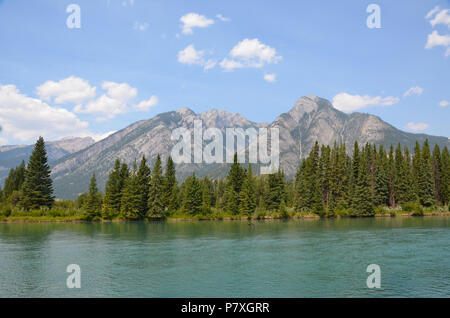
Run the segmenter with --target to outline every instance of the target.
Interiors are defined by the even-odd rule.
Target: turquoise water
[[[173,222],[163,223],[113,223],[94,224],[82,223],[0,224],[0,297],[301,297],[450,297],[450,217],[397,218],[279,221],[261,221],[250,223],[243,221]],[[81,269],[81,289],[68,289],[66,285],[68,264],[78,264]],[[381,289],[369,289],[366,285],[368,264],[378,264],[381,269]]]

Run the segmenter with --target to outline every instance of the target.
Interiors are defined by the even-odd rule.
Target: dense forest
[[[450,198],[450,156],[447,147],[442,150],[436,145],[432,152],[427,141],[421,146],[418,142],[412,152],[406,147],[402,148],[400,144],[387,150],[380,146],[367,144],[361,147],[355,143],[350,157],[345,145],[321,146],[316,142],[308,157],[301,162],[294,180],[287,180],[281,170],[274,174],[254,176],[251,165],[238,164],[236,155],[226,178],[213,180],[207,177],[199,178],[194,174],[179,184],[176,178],[175,164],[169,156],[164,169],[159,154],[152,169],[144,156],[130,167],[117,159],[109,175],[104,194],[98,191],[95,174],[91,177],[89,189],[75,201],[55,201],[45,147],[44,140],[40,137],[26,166],[24,162],[10,172],[0,193],[0,212],[2,217],[17,216],[37,216],[68,217],[85,220],[102,220],[122,219],[126,220],[159,219],[171,217],[213,218],[230,217],[258,217],[272,216],[281,218],[310,214],[323,217],[344,216],[372,216],[378,213],[410,212],[414,215],[423,215],[424,211],[447,211]]]

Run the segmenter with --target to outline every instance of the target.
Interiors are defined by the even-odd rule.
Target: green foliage
[[[105,219],[111,219],[116,217],[120,214],[122,196],[122,192],[125,182],[125,178],[127,174],[125,169],[126,165],[124,163],[121,167],[120,159],[116,159],[113,171],[109,175],[106,185],[105,191],[104,202],[102,209],[102,217]]]
[[[101,195],[98,190],[96,181],[95,172],[91,177],[89,189],[84,206],[85,211],[88,219],[96,219],[101,217],[101,208],[102,200]]]
[[[25,179],[22,188],[23,193],[22,206],[26,209],[37,209],[42,207],[51,208],[54,202],[52,180],[50,176],[51,171],[47,161],[47,155],[43,138],[40,136],[35,145],[27,166],[25,173]]]
[[[148,212],[147,216],[150,218],[163,218],[164,216],[165,208],[163,202],[163,183],[164,179],[162,174],[162,170],[161,161],[160,155],[158,155],[154,165],[150,183],[149,193],[148,208]]]
[[[255,186],[254,178],[252,174],[252,169],[250,164],[240,193],[240,204],[239,209],[240,213],[248,217],[252,216],[255,211],[256,207],[256,203]]]
[[[202,190],[201,185],[197,177],[193,173],[193,175],[186,178],[185,183],[184,195],[183,206],[183,212],[190,215],[196,215],[200,213],[202,209]]]

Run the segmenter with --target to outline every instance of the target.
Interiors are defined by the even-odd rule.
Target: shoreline
[[[119,219],[111,220],[97,220],[67,219],[54,219],[43,217],[30,217],[33,219],[29,219],[26,217],[16,217],[0,220],[0,223],[133,223],[144,222],[148,223],[153,222],[191,222],[214,221],[240,221],[273,220],[284,220],[288,221],[299,220],[339,219],[377,218],[411,217],[426,217],[441,216],[450,217],[450,212],[431,212],[429,213],[425,213],[421,216],[416,216],[411,213],[401,213],[392,215],[390,214],[376,214],[372,216],[345,216],[323,217],[316,215],[307,215],[284,218],[272,216],[256,217],[249,218],[245,217],[224,217],[220,218],[216,217],[194,217],[190,218],[182,217],[170,217],[161,219],[129,220],[123,220]]]

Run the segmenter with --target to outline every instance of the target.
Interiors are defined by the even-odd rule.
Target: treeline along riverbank
[[[412,152],[399,144],[388,149],[369,144],[361,146],[354,144],[352,155],[348,155],[345,144],[329,146],[315,144],[308,157],[302,161],[293,180],[287,180],[282,170],[268,175],[254,176],[251,165],[238,164],[236,155],[226,178],[213,180],[207,177],[200,178],[193,174],[180,183],[176,179],[175,163],[169,156],[164,169],[159,154],[151,168],[144,156],[130,166],[117,160],[109,175],[104,194],[97,189],[95,173],[91,177],[89,189],[76,200],[55,200],[44,141],[40,136],[27,164],[23,162],[10,172],[0,193],[0,221],[97,221],[183,219],[219,219],[274,218],[409,215],[448,215],[450,196],[450,156],[447,147],[441,150],[437,145],[431,150],[427,140],[421,145],[417,142]]]

